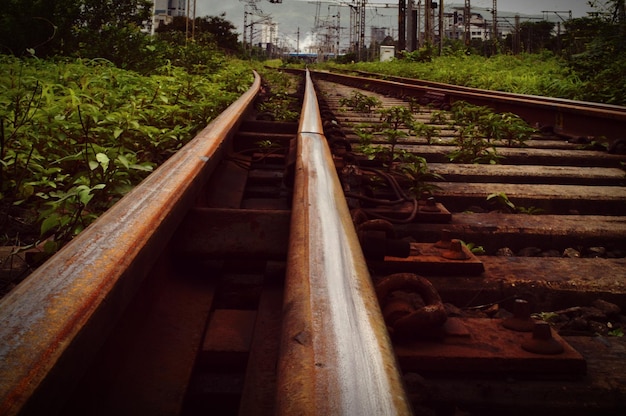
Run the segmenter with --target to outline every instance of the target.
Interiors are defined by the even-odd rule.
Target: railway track
[[[315,73],[302,77],[302,111],[299,123],[259,121],[254,105],[260,94],[260,80],[235,104],[98,221],[11,292],[0,302],[0,414],[411,414],[454,414],[458,408],[473,414],[525,414],[530,411],[558,414],[622,414],[626,395],[625,346],[621,338],[608,335],[607,324],[621,329],[619,307],[626,308],[626,237],[624,172],[619,167],[626,157],[595,150],[582,150],[566,140],[590,133],[578,130],[576,117],[599,117],[603,111],[566,103],[541,104],[534,114],[526,97],[518,114],[557,122],[551,135],[537,136],[525,147],[498,147],[503,162],[497,165],[445,164],[456,135],[439,117],[441,136],[429,143],[422,137],[402,136],[398,148],[425,157],[432,172],[442,175],[430,198],[410,197],[383,168],[348,150],[357,147],[357,123],[377,123],[379,116],[346,109],[342,101],[370,81],[352,77],[342,80],[324,73]],[[407,106],[416,100],[441,100],[439,107],[461,99],[451,93],[381,81],[372,87],[384,108]],[[550,333],[563,352],[545,354],[526,344],[546,332],[546,325],[527,316],[531,311],[545,316],[575,317]],[[541,216],[495,211],[486,199],[491,194],[504,208],[541,212]],[[430,125],[435,110],[425,102],[413,116]],[[625,115],[610,107],[606,125],[624,125]],[[504,329],[502,322],[532,324],[531,333]],[[392,186],[361,190],[366,180],[386,181]],[[482,247],[487,255],[477,256],[456,239]],[[482,95],[477,104],[498,100],[502,112],[502,99]],[[313,82],[321,99],[321,119]],[[614,126],[605,133],[613,141]]]

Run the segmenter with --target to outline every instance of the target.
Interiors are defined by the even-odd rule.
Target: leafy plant
[[[597,150],[606,151],[609,149],[609,145],[606,140],[606,138],[603,139],[606,141],[602,141],[592,140],[587,143],[582,144],[578,146],[577,145],[577,149],[584,150]]]
[[[536,133],[536,130],[527,124],[522,118],[515,114],[511,113],[495,113],[491,112],[479,118],[479,128],[486,136],[488,140],[494,139],[504,142],[510,147],[514,145],[525,146],[526,141],[530,139],[532,135]]]
[[[440,175],[434,172],[430,171],[427,162],[425,158],[408,152],[401,152],[400,157],[401,162],[399,165],[397,170],[409,181],[409,190],[416,199],[420,199],[425,194],[431,194],[440,187],[430,182],[437,180],[443,180],[444,178]]]
[[[259,105],[259,110],[265,112],[271,113],[276,121],[297,121],[299,116],[299,110],[295,109],[298,103],[298,101],[294,98],[282,93],[274,93],[270,98]]]
[[[486,107],[472,105],[462,101],[458,101],[453,104],[451,110],[452,122],[452,126],[459,133],[454,142],[457,148],[449,153],[448,157],[450,161],[460,163],[483,163],[496,164],[501,157],[497,153],[495,144],[491,143],[484,127],[484,120],[492,114],[491,110]]]
[[[417,97],[409,97],[407,100],[409,104],[409,109],[414,113],[419,113],[421,109],[421,106]]]
[[[389,172],[401,176],[408,185],[408,189],[417,200],[425,193],[431,193],[440,187],[430,182],[434,180],[443,180],[442,176],[430,171],[425,158],[397,148],[400,139],[408,136],[407,130],[415,132],[429,138],[436,133],[437,129],[422,123],[415,122],[412,109],[402,106],[395,106],[378,110],[380,117],[380,123],[370,124],[361,124],[355,127],[355,133],[360,137],[360,144],[359,151],[371,160],[376,158],[381,159]],[[375,138],[381,138],[385,145],[373,144]]]
[[[476,244],[471,242],[467,243],[463,241],[461,241],[462,244],[467,247],[470,252],[476,255],[483,255],[487,252],[486,251],[483,246],[476,245]]]
[[[494,206],[497,210],[501,212],[516,213],[520,213],[524,214],[533,215],[539,214],[543,212],[542,208],[532,207],[520,207],[515,205],[504,192],[500,192],[496,193],[493,193],[487,196],[486,200]]]
[[[559,314],[555,312],[538,312],[540,313],[535,313],[531,314],[532,318],[547,322],[551,322],[558,318]]]
[[[434,124],[448,124],[448,116],[446,111],[440,110],[436,110],[431,113],[430,120],[430,122]]]
[[[433,81],[464,86],[525,94],[539,95],[575,99],[581,99],[586,87],[598,86],[595,84],[587,86],[561,59],[552,54],[522,54],[514,56],[505,54],[486,57],[475,54],[466,55],[466,47],[458,51],[418,62],[407,59],[399,59],[388,62],[358,62],[350,64],[340,65],[331,62],[320,65],[324,68],[373,72],[380,74]],[[605,86],[615,89],[613,82]],[[621,90],[614,93],[621,94]]]
[[[373,109],[381,106],[382,104],[381,100],[373,96],[369,96],[358,91],[353,91],[349,98],[341,98],[339,102],[340,106],[345,106],[349,107],[354,111],[366,113],[371,113]]]
[[[428,144],[431,144],[434,137],[438,136],[440,133],[440,129],[432,125],[416,121],[411,124],[411,130],[415,136],[425,138]]]
[[[520,213],[530,215],[537,215],[543,213],[544,211],[543,209],[531,206],[532,207],[525,208],[527,207],[516,207],[517,212]]]
[[[382,129],[399,129],[402,127],[409,128],[414,124],[413,112],[405,106],[400,105],[398,106],[394,106],[378,110],[380,117],[380,121],[382,125]]]
[[[0,80],[0,187],[2,222],[12,220],[17,206],[24,212],[36,213],[31,217],[40,219],[38,223],[29,225],[39,229],[41,239],[48,239],[48,249],[56,249],[74,236],[182,146],[239,95],[238,90],[252,79],[249,65],[235,60],[225,73],[192,75],[180,68],[167,65],[148,77],[116,68],[107,60],[81,60],[63,61],[22,60],[0,55],[0,70],[4,75]]]
[[[391,170],[393,164],[399,157],[396,147],[400,139],[409,135],[403,128],[411,128],[414,124],[412,111],[404,106],[395,106],[378,110],[380,117],[380,123],[376,125],[374,129],[390,146],[378,146],[374,148],[377,155],[384,160],[388,170]]]
[[[501,156],[497,154],[495,146],[491,144],[485,139],[477,133],[474,126],[463,126],[458,129],[459,136],[454,139],[454,144],[458,147],[447,154],[448,158],[451,162],[460,163],[469,163],[478,164],[482,163],[497,164]]]
[[[514,203],[510,201],[507,195],[503,192],[499,192],[497,193],[493,193],[487,196],[486,200],[497,208],[499,211],[503,212],[516,213],[517,209]]]

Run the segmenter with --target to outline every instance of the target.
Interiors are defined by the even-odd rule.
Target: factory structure
[[[519,33],[521,20],[540,18],[510,13],[498,13],[496,0],[490,8],[472,7],[470,0],[450,2],[439,0],[401,0],[385,3],[363,0],[308,1],[315,6],[313,29],[291,34],[297,40],[291,42],[291,48],[279,31],[279,27],[272,17],[261,10],[261,2],[279,3],[283,0],[239,0],[243,7],[242,41],[245,49],[261,48],[271,52],[295,49],[297,53],[320,54],[331,56],[354,53],[360,61],[370,45],[394,46],[396,51],[414,51],[427,44],[442,47],[444,41],[450,39],[463,41],[467,46],[473,41],[494,42]],[[176,16],[188,16],[191,20],[195,19],[196,0],[154,0],[154,10],[152,22],[148,24],[152,33],[159,25],[171,23]],[[373,22],[371,17],[382,10],[393,11],[396,21],[383,25],[366,22]],[[568,12],[562,11],[553,13],[564,22]],[[322,3],[328,8],[328,16],[321,15]]]

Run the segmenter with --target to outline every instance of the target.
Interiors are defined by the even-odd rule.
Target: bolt
[[[513,308],[513,317],[503,320],[502,324],[505,328],[521,332],[531,332],[534,328],[535,322],[530,315],[530,307],[528,301],[521,299],[516,299]]]
[[[442,229],[441,234],[440,240],[435,243],[434,247],[438,248],[449,249],[451,245],[451,231],[447,229]]]
[[[434,197],[431,196],[426,199],[426,204],[420,206],[420,211],[427,212],[440,212],[440,209],[437,207],[436,202]]]
[[[521,347],[528,352],[545,355],[553,355],[562,353],[564,349],[560,342],[553,338],[551,326],[546,322],[541,321],[534,324],[532,338],[522,343]]]
[[[471,257],[463,250],[462,242],[456,238],[451,241],[450,249],[442,253],[442,257],[452,260],[466,260]]]

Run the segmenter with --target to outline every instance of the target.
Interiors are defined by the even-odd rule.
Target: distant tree
[[[237,28],[231,22],[225,19],[225,12],[217,16],[208,16],[196,18],[195,25],[187,21],[187,17],[175,17],[171,23],[159,26],[156,32],[166,34],[164,33],[179,32],[185,33],[189,38],[192,34],[192,27],[195,40],[203,39],[206,40],[211,39],[220,48],[233,51],[239,51],[240,47],[238,40],[238,33],[233,30]],[[167,36],[162,37],[167,39]]]
[[[152,10],[152,0],[81,0],[82,4],[80,17],[76,29],[76,37],[79,43],[76,48],[81,56],[92,58],[98,57],[108,59],[120,67],[132,68],[138,65],[140,61],[148,59],[146,48],[151,42],[148,34],[142,31],[143,24],[151,18]]]
[[[82,1],[78,0],[4,0],[0,8],[0,53],[9,54],[20,56],[34,54],[43,57],[65,52],[71,47],[73,34],[72,30],[79,19]]]
[[[589,17],[574,19],[566,23],[565,47],[568,53],[567,57],[569,65],[582,80],[586,82],[586,86],[583,99],[621,105],[626,105],[626,9],[624,0],[609,0],[607,1],[594,1],[590,2],[597,11]]]
[[[602,26],[606,25],[603,20],[597,17],[583,17],[581,18],[575,18],[564,23],[565,31],[562,37],[563,50],[566,56],[570,56],[584,52],[591,41],[602,31]]]
[[[520,38],[526,52],[539,52],[550,47],[553,36],[552,34],[554,29],[555,24],[553,22],[543,21],[537,22],[524,22],[520,24]]]
[[[0,51],[18,56],[33,54],[41,57],[78,54],[90,57],[105,57],[117,63],[134,54],[130,50],[146,42],[140,31],[141,25],[151,17],[153,0],[4,0],[0,8]]]
[[[232,50],[234,51],[239,49],[238,38],[238,33],[234,32],[235,26],[229,21],[225,19],[225,12],[218,16],[208,16],[204,18],[205,20],[196,23],[196,30],[199,29],[211,33],[217,37],[218,45],[221,48]]]
[[[140,26],[151,18],[153,5],[153,0],[79,0],[82,4],[81,10],[80,23],[94,31],[98,31],[105,27],[110,26],[122,27],[129,25]]]

